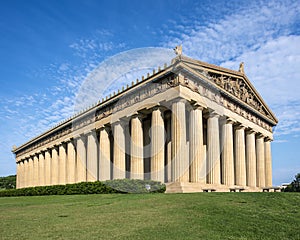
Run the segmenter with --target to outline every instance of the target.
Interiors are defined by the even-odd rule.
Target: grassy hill
[[[258,239],[300,239],[300,194],[294,193],[198,193],[196,194],[125,194],[52,196],[0,198],[0,227],[1,239],[118,239]]]

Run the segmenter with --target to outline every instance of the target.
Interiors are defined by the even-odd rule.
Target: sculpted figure
[[[244,62],[241,62],[239,68],[239,72],[243,73],[244,75]]]
[[[175,54],[181,56],[182,54],[182,45],[178,45],[180,46],[177,46],[174,48]]]

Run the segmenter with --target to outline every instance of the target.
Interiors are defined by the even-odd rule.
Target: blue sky
[[[291,181],[296,173],[300,171],[300,161],[298,151],[300,143],[300,4],[296,1],[191,1],[187,0],[177,1],[120,1],[92,1],[61,0],[31,1],[2,0],[0,10],[0,69],[1,73],[0,104],[0,177],[15,173],[14,157],[10,150],[14,144],[18,146],[44,131],[60,121],[72,115],[74,110],[74,103],[80,87],[92,71],[103,61],[119,53],[138,48],[158,47],[171,49],[178,44],[183,44],[183,54],[197,59],[237,70],[240,62],[244,60],[246,74],[280,120],[279,124],[275,129],[273,146],[273,180],[275,185]]]

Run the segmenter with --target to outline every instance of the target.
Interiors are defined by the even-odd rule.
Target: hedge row
[[[44,186],[32,187],[17,189],[13,189],[0,191],[0,197],[21,196],[30,196],[53,195],[61,195],[84,194],[97,194],[120,193],[163,193],[166,189],[165,185],[158,182],[153,181],[149,180],[140,180],[120,179],[115,180],[111,180],[103,182],[95,181],[97,182],[83,182],[79,183],[62,185]]]

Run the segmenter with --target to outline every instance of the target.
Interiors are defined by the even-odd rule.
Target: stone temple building
[[[261,191],[272,188],[272,167],[271,144],[273,139],[272,128],[279,122],[244,73],[244,67],[242,62],[238,72],[182,56],[180,47],[175,50],[177,55],[168,66],[161,67],[139,80],[135,81],[89,108],[79,113],[13,150],[16,156],[17,170],[17,188],[74,183],[78,182],[128,178],[137,179],[150,179],[166,183],[168,192],[234,191]]]

